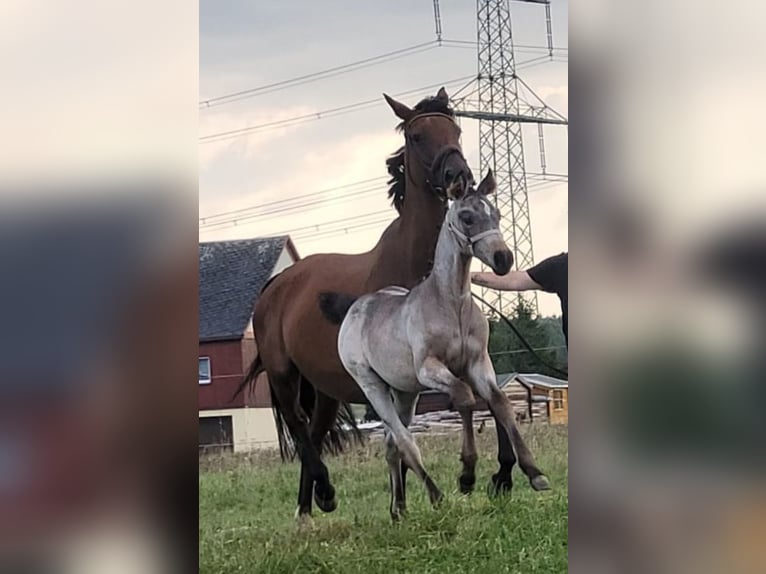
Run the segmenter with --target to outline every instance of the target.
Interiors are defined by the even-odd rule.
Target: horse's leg
[[[516,426],[515,418],[511,402],[505,394],[497,386],[493,367],[489,355],[485,353],[481,358],[469,366],[468,376],[475,389],[488,404],[497,424],[501,469],[498,474],[504,473],[503,465],[510,463],[508,474],[509,479],[512,465],[513,449],[510,444],[504,444],[503,439],[509,439],[516,451],[520,467],[530,480],[531,486],[536,490],[546,490],[550,488],[549,481],[536,465],[533,455],[526,445]],[[494,476],[493,483],[497,484]]]
[[[392,432],[386,431],[386,457],[389,467],[391,490],[391,503],[390,512],[393,520],[397,520],[406,513],[406,477],[407,467],[396,445]],[[393,393],[394,406],[402,423],[406,428],[410,425],[414,414],[418,393]]]
[[[321,458],[323,443],[327,433],[335,422],[339,406],[339,402],[314,388],[314,401],[309,425],[311,441]],[[337,506],[332,485],[315,485],[314,480],[306,465],[302,461],[298,501],[298,515],[310,515],[312,511],[312,493],[319,508],[325,512],[332,512]],[[304,384],[310,384],[304,377],[303,379]]]
[[[459,480],[460,491],[464,494],[468,494],[473,491],[476,479],[475,474],[475,469],[477,461],[477,453],[473,425],[473,410],[469,409],[461,409],[459,412],[462,422],[462,437],[461,460],[463,467]]]
[[[277,374],[269,373],[271,388],[280,407],[279,411],[295,442],[296,449],[301,461],[301,488],[306,480],[329,486],[329,479],[327,469],[321,460],[319,453],[312,443],[307,422],[299,401],[299,374]],[[307,514],[300,504],[301,491],[299,491],[299,506],[296,512],[296,517],[301,518]],[[307,513],[310,514],[310,505]]]
[[[400,418],[391,395],[400,393],[392,388],[368,366],[358,365],[352,374],[383,422],[388,428],[393,437],[394,442],[406,465],[424,482],[432,504],[436,505],[443,497],[442,493],[428,474],[423,465],[421,455],[412,435]],[[402,393],[404,395],[396,398],[404,404],[407,393]]]
[[[340,405],[338,401],[317,390],[315,406],[311,422],[311,440],[321,457],[324,439],[329,431],[335,423]],[[335,490],[331,483],[327,473],[325,482],[317,480],[314,486],[314,499],[318,507],[325,512],[333,512],[337,506],[335,495]],[[307,495],[312,496],[310,487]]]

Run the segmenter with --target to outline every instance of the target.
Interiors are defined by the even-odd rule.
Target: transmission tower
[[[545,163],[542,124],[568,124],[566,118],[547,107],[517,75],[517,64],[514,52],[510,4],[510,0],[477,0],[477,33],[478,67],[477,88],[459,100],[456,106],[456,115],[479,120],[480,171],[482,177],[491,167],[497,181],[497,191],[493,199],[502,215],[501,230],[506,241],[513,251],[516,268],[521,270],[531,267],[534,263],[522,129],[522,123],[537,123],[542,168],[545,173]],[[524,301],[537,313],[537,296],[535,292],[513,293],[484,288],[482,297],[505,314],[510,313],[519,302]],[[549,54],[553,58],[549,0],[517,0],[544,4]],[[522,92],[539,100],[536,104],[529,103]]]

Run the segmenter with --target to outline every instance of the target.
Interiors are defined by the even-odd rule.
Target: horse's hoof
[[[471,477],[467,477],[462,474],[459,478],[459,489],[462,494],[471,494],[474,489],[476,480],[475,476]]]
[[[391,519],[393,523],[397,523],[401,520],[406,517],[406,510],[403,506],[402,508],[397,508],[393,509],[390,513]]]
[[[504,495],[510,495],[512,491],[512,481],[510,477],[506,478],[501,478],[498,474],[494,474],[488,486],[488,496],[493,497]]]
[[[531,487],[536,491],[541,491],[550,490],[551,487],[548,478],[544,475],[541,474],[531,479],[530,482]]]
[[[298,507],[295,514],[295,519],[299,530],[308,530],[312,529],[314,525],[312,517],[310,513],[302,513]]]
[[[326,513],[333,512],[337,507],[337,501],[334,492],[330,498],[320,498],[316,492],[314,498],[316,504],[322,511]]]

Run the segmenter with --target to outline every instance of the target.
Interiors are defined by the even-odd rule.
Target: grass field
[[[514,496],[489,500],[485,490],[491,474],[497,470],[495,432],[489,428],[477,437],[480,454],[475,494],[463,497],[457,490],[460,435],[440,436],[417,435],[426,467],[445,493],[444,503],[436,511],[429,506],[422,484],[409,472],[408,477],[408,516],[400,524],[392,524],[388,515],[389,487],[382,443],[374,441],[327,461],[340,506],[334,513],[324,514],[315,507],[312,527],[299,529],[294,519],[299,469],[297,463],[280,463],[277,451],[245,455],[209,455],[200,459],[199,490],[199,572],[210,573],[387,573],[447,574],[452,573],[558,573],[567,571],[567,428],[540,424],[522,429],[541,469],[551,478],[552,491],[541,493],[534,492],[517,466],[514,470]]]

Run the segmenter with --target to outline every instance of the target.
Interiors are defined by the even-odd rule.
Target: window
[[[553,407],[555,411],[563,410],[564,406],[563,391],[559,390],[553,390]]]
[[[231,416],[226,416],[222,417],[203,417],[199,418],[199,452],[224,451],[231,451],[233,447],[232,421]]]
[[[211,376],[210,359],[207,357],[200,357],[198,360],[199,384],[211,384]]]

